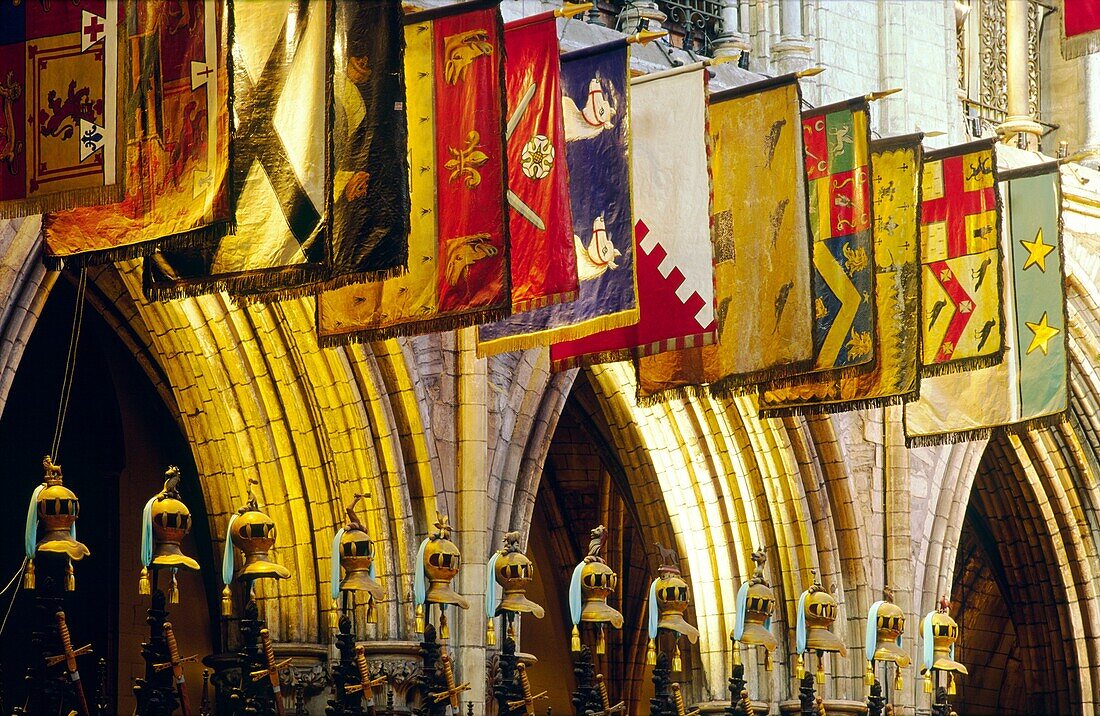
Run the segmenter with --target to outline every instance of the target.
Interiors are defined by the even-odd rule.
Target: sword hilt
[[[610,710],[610,701],[605,678],[603,674],[597,674],[596,679],[602,707],[606,713]]]
[[[373,687],[384,684],[387,679],[386,675],[382,674],[371,680],[369,673],[369,666],[365,654],[365,648],[360,645],[355,647],[355,662],[360,678],[360,688],[355,691],[370,689],[373,694]]]
[[[681,689],[680,684],[674,682],[671,686],[673,699],[676,710],[677,716],[697,716],[699,713],[699,709],[694,709],[686,712]]]

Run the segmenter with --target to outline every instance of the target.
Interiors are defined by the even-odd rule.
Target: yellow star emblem
[[[1021,240],[1020,243],[1028,250],[1028,256],[1023,266],[1023,270],[1027,270],[1030,266],[1035,265],[1039,267],[1040,271],[1045,273],[1045,259],[1047,255],[1055,249],[1055,246],[1044,244],[1042,228],[1040,226],[1035,239],[1031,242]]]
[[[1045,311],[1038,323],[1025,322],[1026,326],[1033,332],[1033,337],[1026,352],[1028,355],[1037,348],[1041,350],[1044,355],[1048,355],[1048,344],[1050,340],[1060,333],[1059,329],[1052,327],[1048,325],[1048,315]]]

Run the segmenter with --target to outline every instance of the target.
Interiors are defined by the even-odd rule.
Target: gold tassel
[[[377,624],[377,619],[375,603],[373,596],[369,596],[368,599],[367,612],[366,619],[368,624]]]
[[[894,688],[899,691],[903,689],[903,681],[901,668],[897,666]]]
[[[221,613],[223,617],[227,617],[232,616],[232,594],[228,584],[222,589],[221,608]]]
[[[796,676],[798,680],[802,680],[805,676],[805,665],[803,656],[801,654],[797,656],[796,665]]]
[[[330,630],[335,631],[339,629],[340,607],[340,602],[338,598],[332,601],[332,607],[329,620]]]
[[[496,646],[495,618],[491,617],[487,620],[486,637],[486,646]]]
[[[170,604],[179,604],[179,591],[177,579],[176,570],[172,568],[171,573],[171,577],[168,594],[168,600]]]
[[[424,606],[422,605],[417,605],[415,613],[415,632],[421,634],[425,631]]]
[[[766,649],[765,652],[765,656],[764,667],[766,672],[771,672],[773,669],[773,663],[771,651]]]
[[[516,638],[515,625],[513,621],[508,621],[507,628],[506,632],[508,637],[514,639]]]
[[[873,668],[873,662],[869,661],[867,663],[867,668],[865,674],[865,685],[869,687],[873,686],[875,681],[875,676]]]
[[[948,673],[948,682],[947,691],[948,695],[956,695],[956,686],[954,677],[952,673]]]
[[[681,672],[683,667],[682,664],[681,654],[677,643],[674,647],[671,669],[675,672]]]
[[[606,653],[606,639],[603,625],[601,624],[599,628],[596,649],[596,655],[602,655]]]
[[[933,681],[931,672],[930,670],[925,673],[923,681],[924,681],[923,689],[924,693],[928,693],[929,694],[933,693]]]
[[[70,592],[75,591],[75,572],[71,560],[68,565],[65,586],[66,591]]]
[[[28,560],[26,570],[24,574],[23,587],[28,590],[35,590],[35,567],[33,559]]]
[[[817,667],[815,675],[816,681],[819,684],[825,684],[824,656],[819,653]]]
[[[734,641],[733,644],[733,653],[732,657],[733,661],[733,665],[738,666],[742,665],[740,650],[740,646],[738,642]]]
[[[581,640],[579,630],[577,625],[574,625],[572,630],[571,641],[571,652],[581,652]]]
[[[652,665],[656,665],[656,653],[655,644],[653,639],[649,639],[648,643],[646,659],[647,664]]]
[[[439,633],[440,639],[449,639],[450,634],[448,622],[444,608],[440,606]]]
[[[140,574],[139,581],[139,595],[147,595],[151,594],[151,588],[149,574],[149,570],[145,567],[143,567]]]

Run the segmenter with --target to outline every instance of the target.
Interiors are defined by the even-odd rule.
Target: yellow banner
[[[711,95],[710,128],[713,145],[712,164],[714,177],[712,214],[715,264],[715,300],[719,343],[708,347],[669,352],[638,360],[639,400],[658,399],[655,394],[710,382],[714,391],[742,390],[761,381],[796,373],[813,358],[810,247],[800,109],[801,99],[797,80],[793,75],[768,81],[762,86],[746,86]]]
[[[876,266],[875,294],[877,315],[876,330],[877,362],[874,371],[845,378],[808,376],[808,380],[780,389],[761,390],[760,409],[765,416],[849,410],[895,403],[915,396],[918,384],[918,328],[912,319],[919,300],[918,217],[921,162],[920,134],[872,142],[872,173],[871,188],[875,214],[873,237]]]

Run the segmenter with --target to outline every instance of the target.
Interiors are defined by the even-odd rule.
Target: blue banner
[[[638,322],[634,253],[631,187],[628,66],[630,48],[623,40],[562,55],[561,76],[565,133],[579,288],[577,300],[518,313],[502,321],[479,326],[479,354],[492,354],[583,337],[601,331]]]

